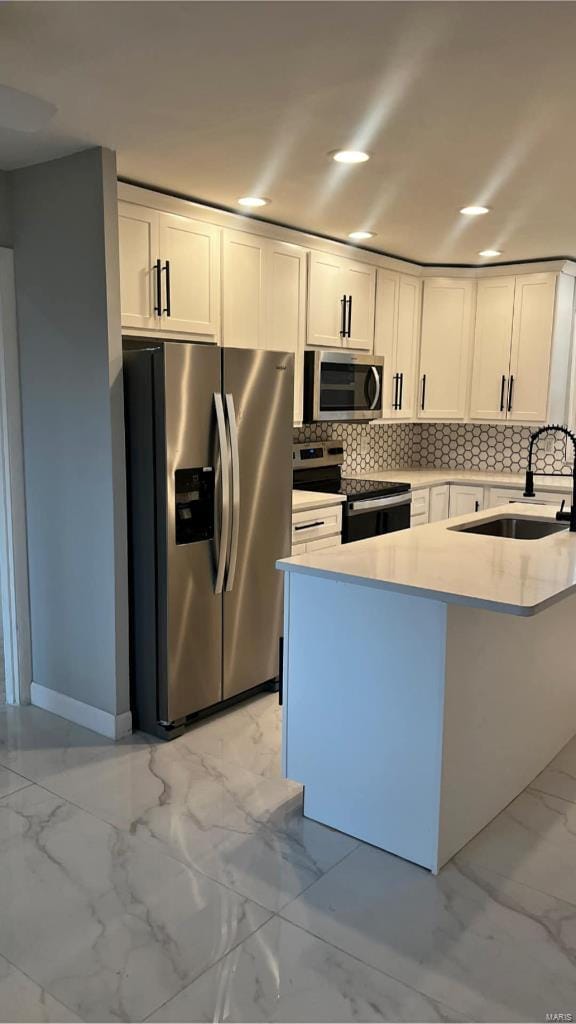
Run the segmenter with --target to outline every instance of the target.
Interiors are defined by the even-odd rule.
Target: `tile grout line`
[[[81,1018],[76,1009],[70,1006],[62,999],[53,995],[47,986],[43,982],[37,981],[31,975],[2,952],[0,952],[0,956],[16,970],[20,973],[36,986],[39,988],[42,993],[46,993],[56,1002],[69,1011],[72,1015],[77,1017],[86,1024],[85,1018]]]
[[[228,950],[221,955],[211,964],[205,967],[197,976],[187,983],[180,989],[148,1014],[143,1020],[143,1024],[148,1021],[153,1015],[157,1013],[172,1000],[176,998],[189,987],[197,982],[200,978],[214,967],[221,963],[226,957],[236,950],[245,942],[252,939],[259,931],[271,922],[274,918],[279,917],[278,913],[269,911],[270,917],[250,933],[236,943]]]

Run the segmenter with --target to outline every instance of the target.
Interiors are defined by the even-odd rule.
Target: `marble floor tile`
[[[576,804],[529,788],[521,794],[485,828],[461,850],[455,860],[461,864],[472,863],[488,868],[514,881],[524,883],[558,898],[572,902],[576,907]]]
[[[151,847],[150,843],[122,832],[34,785],[0,800],[0,953],[50,994],[87,1021],[142,1020],[268,919],[268,912]]]
[[[49,776],[44,782],[47,788],[115,826],[153,842],[165,852],[273,911],[290,901],[357,845],[356,840],[302,817],[302,788],[286,780],[269,779],[242,769],[240,765],[207,755],[191,753],[184,745],[151,743],[147,750],[133,750],[112,760],[96,761]]]
[[[462,1016],[281,919],[275,917],[150,1017],[153,1022],[281,1022],[462,1021]]]
[[[10,794],[31,784],[26,778],[0,766],[0,799]]]
[[[0,956],[0,1023],[5,1024],[45,1024],[67,1024],[80,1021],[81,1019],[6,960]]]
[[[195,753],[212,755],[224,760],[238,764],[245,769],[267,777],[281,778],[280,754],[281,748],[281,710],[276,692],[259,696],[211,717],[200,721],[173,743]]]
[[[572,739],[563,749],[543,772],[535,779],[530,788],[571,801],[576,803],[576,739]]]
[[[134,736],[121,743],[115,743],[89,730],[35,707],[34,706],[8,707],[0,717],[0,765],[10,769],[33,781],[41,783],[52,774],[77,765],[86,765],[89,761],[107,759],[118,756],[118,752],[139,745],[142,741],[141,736]]]
[[[448,864],[437,877],[416,866],[375,849],[362,845],[282,911],[282,916],[328,942],[476,1021],[544,1021],[546,1012],[574,1012],[576,1005],[576,907],[477,867]]]

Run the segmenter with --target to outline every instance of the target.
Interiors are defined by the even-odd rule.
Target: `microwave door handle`
[[[220,455],[222,499],[222,510],[217,569],[214,590],[215,594],[221,594],[223,589],[224,576],[229,544],[230,518],[230,463],[223,403],[221,393],[214,393],[214,400]]]
[[[380,376],[375,366],[371,366],[370,368],[374,378],[376,390],[374,399],[370,406],[370,411],[374,410],[377,408],[380,397],[381,387],[381,381]]]
[[[240,471],[238,433],[234,402],[232,394],[226,394],[226,405],[231,452],[232,484],[232,523],[230,549],[227,580],[225,589],[228,593],[233,590],[236,572],[239,541],[240,511]]]

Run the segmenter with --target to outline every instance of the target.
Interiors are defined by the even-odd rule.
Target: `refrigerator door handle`
[[[226,408],[227,412],[231,454],[232,480],[232,524],[228,572],[225,590],[228,592],[232,591],[235,578],[238,552],[240,517],[240,472],[238,434],[234,402],[232,394],[226,394]]]
[[[221,393],[214,393],[214,398],[220,453],[221,467],[222,505],[221,524],[216,578],[214,588],[215,594],[221,594],[223,590],[225,569],[228,551],[228,543],[230,528],[230,462],[223,401]]]

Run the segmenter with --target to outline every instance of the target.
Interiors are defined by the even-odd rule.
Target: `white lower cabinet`
[[[342,541],[341,535],[342,527],[342,510],[341,505],[332,505],[292,513],[292,555],[296,555],[339,546]]]
[[[429,514],[429,522],[438,522],[449,518],[450,494],[449,485],[438,485],[430,487]]]
[[[533,498],[524,498],[523,493],[523,489],[501,488],[486,488],[485,508],[491,508],[513,502],[516,503],[526,503],[548,505],[559,507],[563,499],[568,507],[571,503],[571,495],[567,492],[549,492],[536,490],[536,496]]]
[[[449,485],[435,485],[429,488],[418,488],[412,492],[411,515],[411,528],[417,526],[440,521],[449,517],[450,494]]]
[[[412,491],[411,500],[411,517],[410,524],[411,528],[421,525],[427,524],[429,520],[430,492],[430,488],[418,488]]]
[[[484,489],[482,486],[470,485],[450,485],[450,491],[449,512],[450,518],[480,511],[484,508]]]

